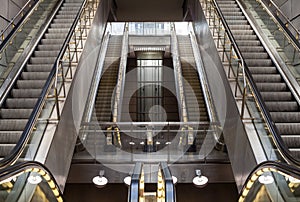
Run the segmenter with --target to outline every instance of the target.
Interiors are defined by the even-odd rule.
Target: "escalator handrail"
[[[253,184],[252,176],[259,171],[264,169],[265,168],[272,168],[278,171],[286,174],[297,179],[300,179],[300,168],[293,165],[291,165],[284,163],[273,161],[266,161],[262,162],[255,167],[248,176],[243,185],[238,198],[242,198],[242,194],[245,189],[249,189],[250,188],[246,186],[250,180]]]
[[[287,26],[289,26],[293,28],[293,31],[295,31],[299,38],[300,34],[300,32],[291,21],[282,11],[272,0],[261,0],[261,1],[265,6],[266,10],[267,8],[269,12],[272,13],[273,16],[272,17],[278,22],[282,29],[286,32],[287,36],[290,40],[291,39],[293,43],[295,48],[299,51],[300,51],[300,44],[299,39],[297,39],[293,33],[289,30]],[[279,18],[277,14],[272,11],[266,4],[272,4],[276,9],[283,17],[286,21],[288,23],[285,23]]]
[[[259,105],[266,122],[267,125],[270,131],[273,138],[275,144],[282,156],[287,162],[297,166],[300,166],[300,162],[293,157],[291,155],[289,151],[286,147],[279,133],[277,128],[272,120],[271,116],[268,110],[256,85],[248,67],[246,63],[244,62],[244,68],[245,75],[256,99],[257,104]],[[245,61],[239,49],[231,31],[226,21],[216,0],[212,0],[212,1],[221,20],[225,29],[234,48],[240,60]]]
[[[39,162],[35,161],[28,161],[24,162],[18,163],[17,164],[9,166],[1,170],[0,175],[0,182],[13,177],[27,170],[27,172],[30,171],[34,171],[36,172],[43,171],[44,175],[40,174],[43,178],[46,174],[47,175],[51,178],[49,179],[45,179],[46,181],[50,181],[52,180],[54,182],[55,188],[52,187],[50,188],[54,191],[56,189],[58,191],[59,195],[55,197],[62,197],[63,195],[54,176],[46,166]]]
[[[136,162],[135,166],[133,170],[133,172],[131,176],[131,181],[129,191],[128,197],[128,201],[133,202],[137,202],[139,201],[139,197],[140,181],[142,176],[142,172],[143,164],[140,162]]]
[[[7,157],[6,155],[1,161],[0,159],[0,168],[2,168],[14,163],[19,157],[23,151],[29,140],[31,135],[31,132],[37,119],[40,112],[41,111],[49,90],[53,81],[55,78],[57,70],[57,67],[61,57],[62,57],[67,47],[67,45],[70,40],[75,29],[86,4],[87,0],[84,0],[68,33],[61,49],[56,60],[44,86],[41,95],[40,95],[36,104],[32,112],[20,138],[20,139],[17,144]]]
[[[176,198],[175,185],[174,185],[172,176],[167,163],[166,162],[162,162],[161,161],[160,166],[162,172],[163,178],[165,182],[165,201],[168,202],[176,202]]]
[[[36,5],[42,0],[28,0],[26,3],[12,19],[5,28],[1,31],[0,36],[2,37],[9,28],[9,27],[13,26],[13,28],[5,38],[0,40],[1,41],[0,46],[0,52],[2,52],[3,48],[7,46],[6,45],[7,43],[14,34],[18,30],[21,25],[25,23],[28,18],[30,17],[28,14],[35,9]],[[15,23],[15,20],[21,15],[24,15],[17,23]],[[23,12],[27,7],[28,6],[30,8],[25,15],[23,13]],[[33,5],[29,4],[32,3],[33,3]]]

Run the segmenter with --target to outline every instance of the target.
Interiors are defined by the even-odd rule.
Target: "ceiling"
[[[117,5],[116,16],[118,21],[175,21],[182,21],[183,17],[183,10],[182,8],[184,0],[150,0],[152,1],[146,0],[115,0]]]

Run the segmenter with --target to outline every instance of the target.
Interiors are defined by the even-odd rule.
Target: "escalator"
[[[51,23],[46,32],[38,44],[38,45],[24,67],[18,78],[13,85],[6,98],[1,105],[0,114],[0,157],[2,158],[9,154],[19,140],[26,125],[30,117],[32,111],[39,97],[57,58],[64,41],[79,10],[82,4],[82,0],[66,0]]]
[[[112,121],[112,106],[114,95],[114,90],[116,86],[117,82],[120,59],[122,44],[122,36],[116,35],[110,37],[106,54],[104,62],[103,71],[99,86],[95,103],[95,114],[98,122],[108,122]]]
[[[105,124],[105,122],[111,122],[112,120],[113,104],[115,88],[117,83],[122,45],[122,35],[110,35],[105,56],[103,68],[101,77],[96,96],[94,107],[94,112],[91,119],[91,124],[88,123],[88,128],[93,131],[100,129],[103,131],[96,134],[90,133],[86,136],[86,140],[85,145],[87,151],[94,151],[95,149],[100,152],[104,150],[107,151],[115,151],[114,141],[114,136],[112,135],[113,129],[110,125]],[[105,132],[105,138],[103,135]]]
[[[182,71],[184,92],[186,104],[188,121],[191,122],[199,122],[204,123],[199,125],[199,129],[196,133],[193,139],[188,139],[188,144],[192,146],[187,151],[199,151],[201,146],[207,134],[207,127],[210,122],[201,85],[198,74],[194,56],[191,41],[189,35],[177,35],[178,47],[179,52]],[[191,127],[187,130],[191,131]]]
[[[262,44],[244,15],[237,2],[233,0],[229,1],[217,0],[219,6],[229,26],[238,46],[238,47],[242,54],[260,93],[275,125],[281,137],[285,144],[289,149],[292,155],[296,158],[300,159],[300,144],[299,137],[300,131],[299,120],[300,122],[299,104],[296,100],[292,92]]]

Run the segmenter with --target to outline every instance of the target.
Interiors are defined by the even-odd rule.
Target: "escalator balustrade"
[[[193,122],[209,122],[209,119],[202,90],[200,85],[201,85],[196,68],[195,58],[194,58],[192,46],[191,41],[188,35],[177,35],[179,53],[181,60],[182,75],[184,79],[184,91],[186,103],[188,117],[188,121]],[[196,148],[198,144],[198,146],[202,145],[204,139],[207,132],[203,132],[199,131],[198,132],[194,132],[192,127],[187,128],[188,137],[187,138],[187,145],[191,145],[187,151],[195,152],[193,151],[199,151],[200,148]],[[207,129],[206,125],[205,127],[199,129]],[[196,133],[196,135],[192,134]]]
[[[119,66],[122,46],[122,36],[115,35],[111,35],[108,44],[107,50],[104,61],[103,71],[100,82],[97,92],[92,120],[98,122],[99,122],[101,128],[106,138],[101,137],[94,139],[94,135],[88,135],[87,138],[87,145],[86,143],[87,150],[92,150],[93,145],[99,145],[104,146],[104,150],[109,152],[115,150],[115,145],[118,141],[118,135],[114,134],[120,134],[116,130],[110,126],[106,126],[103,122],[112,122],[112,109],[114,101],[114,92],[117,82],[119,70]],[[89,126],[92,127],[100,127],[97,125],[95,126]]]
[[[268,54],[250,25],[236,1],[232,0],[217,0],[219,6],[229,26],[239,48],[251,73],[259,91],[272,118],[285,144],[289,149],[292,155],[298,159],[300,159],[300,112],[299,105],[285,81]]]
[[[41,93],[45,83],[53,66],[65,39],[82,3],[82,0],[66,0],[51,23],[46,32],[31,56],[20,75],[0,109],[0,157],[2,158],[10,153],[10,152],[18,141],[27,123],[31,113]]]

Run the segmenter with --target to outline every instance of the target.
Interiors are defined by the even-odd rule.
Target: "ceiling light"
[[[274,182],[274,178],[270,175],[261,175],[258,179],[261,184],[270,184]]]
[[[129,186],[130,186],[131,182],[131,176],[128,176],[124,178],[124,183]]]
[[[135,145],[135,143],[131,141],[128,143],[131,145]]]
[[[100,170],[99,175],[94,177],[92,180],[94,184],[98,187],[100,187],[100,188],[104,186],[108,183],[108,179],[105,177],[104,176],[104,170]]]
[[[141,146],[142,145],[146,144],[144,142],[140,142]]]
[[[204,187],[208,182],[208,178],[205,176],[201,174],[201,170],[195,170],[197,176],[193,178],[193,184],[198,187]]]
[[[291,176],[289,176],[288,179],[291,183],[298,184],[300,183],[300,179],[295,178]]]
[[[27,178],[29,179],[27,179],[30,184],[39,184],[42,180],[41,176],[37,175],[31,175]]]
[[[171,142],[167,142],[164,144],[169,145],[171,144]]]
[[[174,185],[177,184],[177,180],[178,181],[177,177],[173,176],[172,177],[173,183]]]

